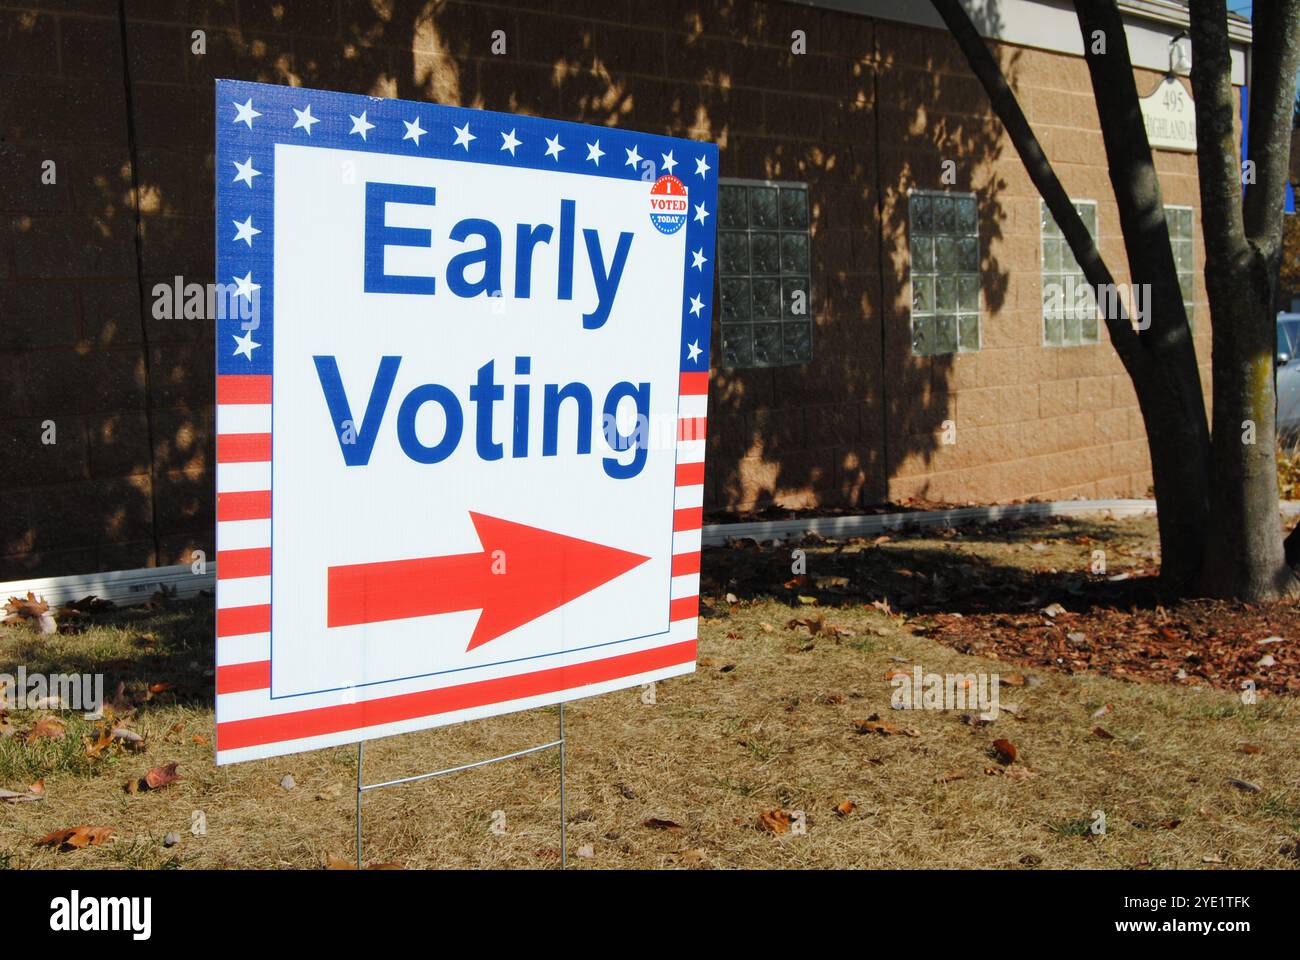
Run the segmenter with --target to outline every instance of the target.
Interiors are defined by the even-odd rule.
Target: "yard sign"
[[[220,80],[216,90],[217,277],[241,307],[217,323],[217,762],[227,763],[352,742],[550,704],[663,679],[694,670],[717,175],[717,146],[635,132],[438,105]]]

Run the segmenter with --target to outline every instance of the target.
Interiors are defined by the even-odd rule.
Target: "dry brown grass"
[[[809,611],[764,599],[725,606],[701,626],[699,671],[658,685],[653,706],[635,689],[577,702],[566,707],[568,847],[572,867],[1022,867],[1200,867],[1215,859],[1230,867],[1294,867],[1298,861],[1278,851],[1300,833],[1300,709],[1293,700],[1269,696],[1248,707],[1230,693],[1046,673],[1037,687],[1004,687],[1001,701],[1020,708],[979,729],[963,724],[955,711],[891,711],[887,671],[919,664],[928,672],[994,672],[1000,664],[961,655],[911,632],[897,619],[860,604],[825,615],[852,635],[813,637],[784,623]],[[116,756],[88,770],[63,768],[51,759],[42,802],[0,806],[0,862],[13,867],[317,867],[329,856],[352,857],[355,748],[341,748],[219,768],[195,735],[211,737],[212,715],[208,706],[146,704],[135,727],[151,739],[147,754]],[[368,793],[365,800],[365,860],[416,867],[552,867],[558,864],[558,756],[552,751],[445,778]],[[366,746],[366,777],[371,782],[464,762],[550,740],[557,724],[553,708],[393,738]],[[117,659],[142,625],[124,613],[115,625],[56,640],[50,658],[66,658],[71,650]],[[34,840],[55,829],[81,824],[111,825],[118,837],[104,846],[63,854],[35,847]],[[178,761],[184,780],[159,792],[129,796],[122,784],[167,761]],[[760,813],[777,808],[805,811],[807,834],[772,835],[755,827]],[[205,614],[197,610],[148,621],[162,645],[193,633]],[[1015,742],[1026,776],[1009,775],[987,752],[996,737]],[[0,787],[17,789],[28,772],[13,744],[0,754]],[[33,635],[0,634],[0,670],[32,653]],[[872,714],[920,733],[917,737],[858,734],[854,722]],[[207,836],[192,836],[188,828],[192,810],[207,814]],[[1107,814],[1105,837],[1085,832],[1097,809]],[[1258,795],[1234,788],[1230,777],[1260,785]],[[651,817],[675,822],[680,830],[644,827]],[[497,809],[507,817],[504,835],[490,830]],[[1102,741],[1090,733],[1099,722],[1116,738]],[[169,830],[183,835],[178,847],[162,846]],[[834,811],[846,799],[857,805],[846,817]],[[1114,709],[1101,721],[1091,714],[1107,702]],[[188,645],[173,666],[194,662]],[[292,791],[279,786],[286,773],[297,781]],[[1243,753],[1241,742],[1259,745],[1261,753]],[[33,718],[14,716],[20,730]]]

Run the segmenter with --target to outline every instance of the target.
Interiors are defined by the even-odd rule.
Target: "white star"
[[[692,253],[693,259],[692,267],[702,271],[703,264],[707,262],[707,258],[703,256],[702,247]]]
[[[696,159],[696,173],[702,177],[706,175],[707,171],[712,168],[707,163],[705,156],[702,156]]]
[[[627,160],[625,165],[631,166],[635,168],[640,162],[642,158],[637,151],[635,145],[632,149],[624,148],[627,155]]]
[[[467,153],[469,149],[469,143],[478,138],[470,132],[468,121],[463,128],[453,126],[457,135],[453,145],[462,145]]]
[[[251,247],[253,237],[263,231],[252,226],[252,219],[251,214],[244,222],[232,221],[237,228],[237,232],[232,241],[236,242],[243,240]]]
[[[696,362],[697,358],[702,352],[697,339],[688,345],[688,360],[691,362]]]
[[[705,218],[709,215],[702,202],[696,205],[696,214],[694,218],[695,221],[702,224],[705,222]]]
[[[672,174],[675,167],[678,163],[674,158],[672,149],[666,154],[661,154],[663,161],[663,168],[670,174]]]
[[[595,162],[598,167],[600,158],[605,155],[604,151],[599,148],[599,139],[593,144],[586,144],[588,151],[588,155],[586,159]]]
[[[296,108],[292,108],[297,118],[295,123],[293,129],[301,128],[306,130],[307,134],[311,136],[311,127],[320,120],[312,116],[310,103],[306,108],[300,111]]]
[[[233,162],[238,171],[236,176],[232,182],[238,182],[243,181],[252,189],[252,178],[262,174],[253,168],[251,155],[243,164],[237,162]]]
[[[252,361],[252,351],[262,345],[252,340],[252,331],[248,330],[243,337],[231,334],[237,345],[234,352],[236,356],[242,354]]]
[[[699,316],[704,304],[697,294],[690,299],[691,306],[689,311],[692,316]]]
[[[420,127],[420,118],[417,116],[413,122],[407,121],[402,121],[406,129],[403,140],[409,139],[414,141],[417,146],[419,145],[419,140],[421,136],[428,132]]]
[[[236,276],[232,277],[237,286],[235,293],[235,297],[242,296],[251,302],[252,298],[252,293],[260,289],[260,284],[253,283],[251,279],[251,271],[250,271],[242,278]]]
[[[368,122],[366,110],[359,116],[349,115],[353,123],[352,129],[348,132],[351,134],[359,134],[362,138],[364,142],[367,138],[367,131],[374,128],[375,125]]]
[[[517,147],[521,144],[520,140],[516,138],[514,128],[508,133],[502,133],[503,142],[500,149],[509,151],[513,158]]]
[[[546,138],[547,145],[546,156],[553,156],[558,163],[559,156],[559,152],[565,149],[559,142],[558,133],[552,138]]]
[[[233,122],[244,122],[251,129],[255,118],[263,116],[253,108],[251,97],[247,102],[242,105],[236,102],[231,102],[237,111],[237,115]]]

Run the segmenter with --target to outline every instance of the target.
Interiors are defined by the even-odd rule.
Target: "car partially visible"
[[[1300,313],[1278,313],[1277,321],[1276,374],[1277,404],[1277,433],[1279,442],[1289,446],[1300,442]]]

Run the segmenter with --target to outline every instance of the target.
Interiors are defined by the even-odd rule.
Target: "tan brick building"
[[[972,502],[1039,497],[1143,495],[1150,483],[1144,435],[1133,392],[1101,328],[1094,344],[1086,319],[1044,316],[1043,282],[1069,275],[1021,162],[956,48],[925,3],[852,0],[828,3],[589,0],[471,3],[434,0],[127,0],[123,17],[115,0],[0,1],[0,534],[0,579],[178,563],[195,547],[212,550],[213,378],[211,322],[155,318],[154,284],[212,280],[212,79],[230,77],[537,114],[717,141],[723,177],[734,179],[715,318],[706,505],[712,511],[871,504],[908,497]],[[1121,281],[1126,265],[1077,23],[1068,12],[1048,2],[1011,0],[983,7],[982,24],[1067,190],[1090,205],[1103,253]],[[1198,354],[1210,360],[1194,154],[1156,150],[1156,163],[1186,251]],[[1124,0],[1140,94],[1157,87],[1185,12],[1170,0]],[[1236,82],[1244,81],[1250,27],[1234,23]],[[811,315],[787,310],[802,289]],[[41,443],[51,423],[58,442]]]

